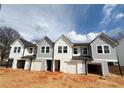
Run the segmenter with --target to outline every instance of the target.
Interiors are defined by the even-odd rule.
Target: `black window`
[[[33,49],[31,48],[29,48],[29,53],[32,53],[33,51]]]
[[[14,47],[14,53],[16,53],[17,49],[17,47]]]
[[[83,48],[83,54],[88,54],[87,48]]]
[[[58,53],[62,53],[62,46],[58,46]]]
[[[46,53],[49,53],[49,47],[46,47]]]
[[[109,46],[104,46],[104,53],[110,53],[109,48]]]
[[[44,53],[45,51],[45,47],[42,47],[41,49],[41,53]]]
[[[63,53],[67,53],[67,46],[63,46]]]
[[[76,48],[74,48],[73,51],[74,54],[77,54],[78,53],[78,49]]]
[[[18,47],[18,53],[20,53],[21,49],[21,47]]]
[[[102,46],[97,46],[97,52],[99,53],[103,53],[102,48]]]

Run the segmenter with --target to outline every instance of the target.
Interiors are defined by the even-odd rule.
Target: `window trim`
[[[29,49],[29,53],[32,54],[33,52],[33,48],[31,46]],[[30,49],[32,49],[32,52],[30,52]]]
[[[21,47],[19,47],[18,46],[17,53],[20,53],[21,51]],[[18,49],[20,48],[20,50]]]
[[[63,53],[63,47],[62,46],[58,46],[58,52],[60,55],[59,51],[59,47],[61,47],[61,53]]]
[[[104,55],[102,54],[110,55],[111,53],[110,45],[106,44],[100,44],[96,45],[96,53],[99,55]],[[103,52],[102,53],[98,53],[97,48],[97,46],[102,46],[102,50]],[[108,46],[109,50],[109,53],[105,53],[104,50],[104,46]]]
[[[50,47],[48,46],[46,46],[45,49],[45,53],[50,53]],[[49,48],[49,52],[47,52],[47,47]]]
[[[63,46],[62,52],[65,53],[66,54],[67,53],[68,53],[68,46]],[[64,51],[64,47],[67,47],[67,52],[66,53]]]
[[[87,54],[82,53],[84,54],[82,55],[88,55],[88,47],[86,47],[82,48],[82,49],[86,48],[87,52]]]
[[[16,53],[18,48],[19,47],[14,47],[14,51],[12,52]],[[16,49],[15,50],[15,48],[16,48]]]
[[[45,53],[45,47],[46,46],[41,46],[41,51],[42,54]],[[42,48],[44,47],[44,52],[42,52],[43,49]]]
[[[75,47],[73,48],[73,54],[75,55],[77,55],[78,53],[78,49],[79,48]],[[74,52],[74,48],[76,49],[77,49],[77,53],[75,54]]]

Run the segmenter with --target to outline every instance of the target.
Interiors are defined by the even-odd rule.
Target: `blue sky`
[[[96,5],[92,4],[70,5],[44,5],[41,4],[37,5],[14,5],[10,4],[12,5],[2,5],[2,8],[0,12],[0,26],[7,25],[5,26],[9,26],[15,29],[26,39],[30,41],[34,39],[40,39],[45,35],[49,36],[54,42],[61,34],[64,34],[74,42],[88,42],[95,38],[100,32],[104,32],[111,36],[115,36],[118,32],[123,32],[124,30],[124,5],[101,5],[103,4]]]

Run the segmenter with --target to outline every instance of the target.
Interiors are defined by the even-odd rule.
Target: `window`
[[[83,48],[83,54],[89,54],[87,52],[87,48]]]
[[[18,47],[18,53],[20,53],[21,49],[21,47]]]
[[[14,47],[14,53],[16,53],[17,49],[17,47]]]
[[[33,51],[33,49],[31,48],[29,48],[29,53],[32,53]]]
[[[75,54],[79,53],[78,52],[77,50],[79,49],[75,48],[73,50],[74,55]]]
[[[103,53],[102,48],[102,46],[97,46],[97,52],[99,53]]]
[[[45,47],[42,47],[41,49],[41,53],[44,53],[45,51]]]
[[[58,46],[58,53],[62,53],[62,46]]]
[[[46,47],[46,53],[49,53],[49,47]]]
[[[109,48],[109,46],[104,46],[104,53],[110,53]]]
[[[67,46],[63,46],[63,53],[67,53]]]

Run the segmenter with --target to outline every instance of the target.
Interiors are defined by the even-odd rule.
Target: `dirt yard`
[[[102,78],[102,76],[97,75],[93,74],[83,75],[65,74],[56,72],[40,72],[30,71],[18,70],[14,70],[10,68],[6,68],[0,67],[0,87],[7,88],[9,87],[10,88],[41,88],[39,87],[44,88],[82,88],[89,87],[87,88],[104,87],[124,87],[124,76],[123,78],[118,75],[110,74],[110,75],[106,80]]]

